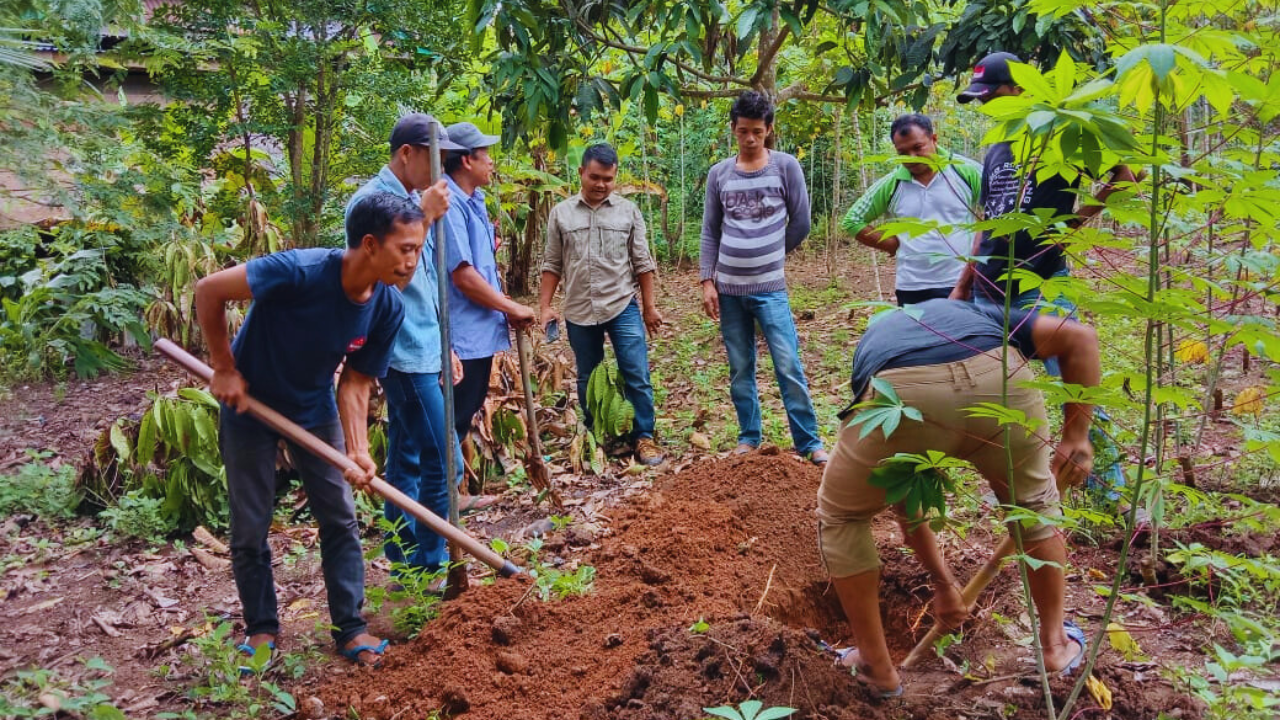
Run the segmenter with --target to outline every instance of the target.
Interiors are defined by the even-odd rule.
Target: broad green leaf
[[[1053,101],[1059,98],[1057,94],[1039,71],[1028,63],[1010,62],[1008,66],[1015,83],[1022,87],[1033,98],[1044,101]]]

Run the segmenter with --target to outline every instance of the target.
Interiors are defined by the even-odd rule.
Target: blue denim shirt
[[[442,369],[440,326],[438,307],[438,287],[434,262],[434,238],[432,232],[428,230],[422,256],[412,279],[402,292],[406,317],[396,337],[391,356],[390,367],[403,373],[440,373]],[[356,202],[361,198],[374,193],[385,192],[410,199],[416,204],[421,201],[418,191],[408,191],[388,167],[384,166],[379,173],[355,192],[346,206],[344,220]]]
[[[447,268],[450,275],[448,307],[452,348],[462,360],[486,358],[511,347],[505,314],[474,303],[455,287],[451,274],[463,263],[470,264],[492,288],[502,293],[494,247],[494,228],[485,207],[485,194],[480,188],[468,197],[450,176],[445,177],[451,193],[450,206],[444,219],[448,226],[446,250]]]

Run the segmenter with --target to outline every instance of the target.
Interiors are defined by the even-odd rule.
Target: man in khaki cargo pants
[[[896,454],[936,450],[972,463],[1002,502],[1031,510],[1046,518],[1061,515],[1055,474],[1065,486],[1081,483],[1092,466],[1092,447],[1088,438],[1091,406],[1067,404],[1062,436],[1052,457],[1046,440],[1017,426],[1007,432],[994,418],[973,416],[967,409],[980,403],[1002,403],[1002,345],[1009,342],[1006,406],[1047,427],[1043,397],[1023,384],[1034,378],[1026,359],[1058,357],[1065,383],[1096,386],[1100,376],[1097,337],[1091,328],[1059,317],[1012,309],[1006,339],[1001,308],[986,308],[961,301],[932,300],[914,306],[918,312],[897,311],[870,326],[854,353],[853,388],[855,397],[865,400],[872,377],[889,382],[904,404],[922,412],[923,422],[905,420],[887,439],[879,428],[860,438],[861,425],[844,426],[818,493],[819,543],[823,559],[859,647],[842,658],[880,698],[896,697],[903,692],[899,675],[890,658],[879,613],[879,559],[869,523],[886,507],[886,490],[869,484],[872,470]],[[1022,522],[1021,534],[1027,555],[1049,563],[1029,572],[1046,665],[1051,672],[1071,673],[1084,658],[1085,640],[1081,630],[1063,619],[1065,546],[1052,524]],[[895,507],[906,541],[929,572],[934,585],[936,621],[951,628],[968,615],[953,577],[943,559],[928,523],[911,523],[899,505]]]

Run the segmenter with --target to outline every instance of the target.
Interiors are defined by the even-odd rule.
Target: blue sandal
[[[1068,665],[1058,672],[1061,677],[1068,678],[1083,664],[1085,657],[1088,645],[1085,633],[1078,625],[1071,621],[1064,621],[1064,630],[1069,640],[1075,641],[1080,646],[1080,650],[1068,664]]]
[[[268,641],[263,645],[268,648],[268,656],[266,661],[260,668],[256,668],[251,665],[239,665],[238,670],[242,676],[251,675],[257,673],[264,673],[271,667],[274,660],[276,647],[274,641]],[[236,650],[251,660],[251,661],[257,657],[257,649],[248,644],[249,639],[247,636],[244,642],[236,646]]]
[[[380,644],[375,646],[369,645],[360,645],[350,648],[339,648],[339,654],[356,664],[376,669],[382,666],[382,657],[386,649],[389,645],[389,640],[383,639]],[[378,656],[377,660],[373,662],[367,662],[362,660],[360,656],[362,652],[371,652]]]

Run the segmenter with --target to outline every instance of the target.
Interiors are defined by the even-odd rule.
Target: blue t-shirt
[[[390,367],[402,373],[429,374],[442,372],[441,333],[438,306],[438,287],[436,275],[434,233],[428,229],[422,255],[413,278],[401,291],[405,310],[405,318],[396,337],[390,360]],[[407,189],[388,167],[384,166],[379,173],[356,191],[348,202],[344,215],[344,220],[358,200],[368,195],[383,192],[406,198],[419,205],[419,193]]]
[[[915,367],[960,361],[1001,346],[1005,342],[1003,306],[978,305],[964,301],[937,299],[914,305],[912,310],[898,309],[871,325],[863,335],[854,353],[851,383],[855,401],[861,397],[872,377],[882,370],[905,367]],[[1009,342],[1028,359],[1036,357],[1036,349],[1032,337],[1032,329],[1035,313],[1014,308],[1009,313]]]
[[[474,303],[452,284],[452,274],[463,262],[471,265],[492,288],[502,291],[494,247],[494,229],[485,207],[483,191],[478,189],[468,197],[450,176],[445,177],[451,193],[450,206],[444,220],[448,226],[446,252],[448,272],[450,276],[448,291],[448,309],[452,348],[462,360],[486,358],[511,347],[505,314]]]
[[[350,368],[373,378],[385,374],[392,344],[405,314],[398,291],[378,282],[370,298],[361,304],[350,299],[342,287],[343,249],[316,249],[290,250],[254,259],[245,266],[254,302],[232,345],[237,368],[247,381],[250,394],[303,427],[315,427],[337,418],[333,375],[345,356]]]

